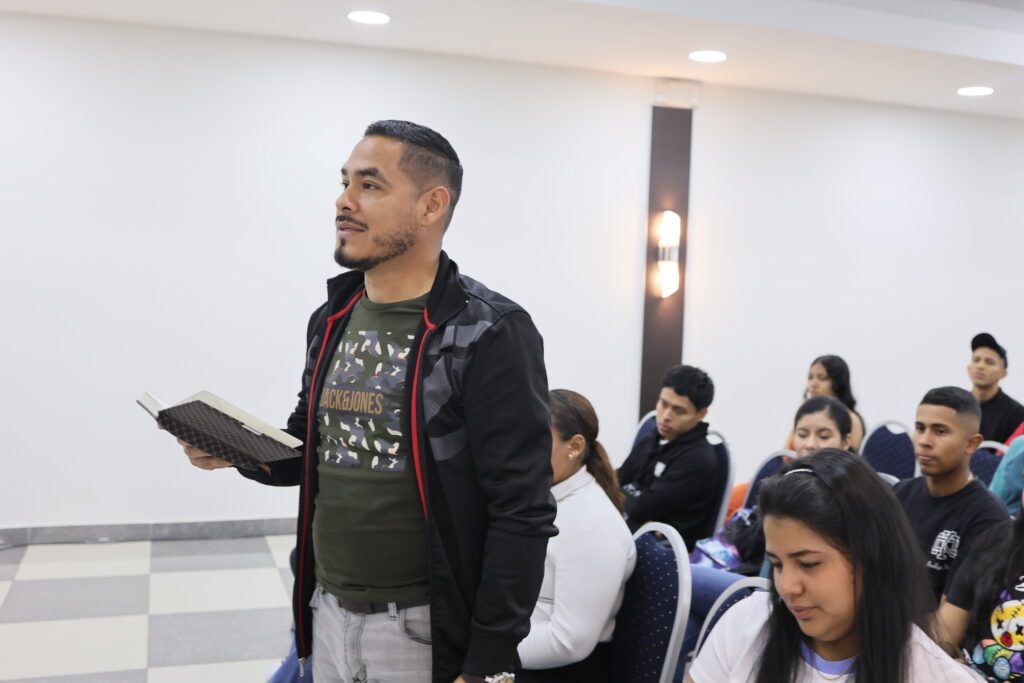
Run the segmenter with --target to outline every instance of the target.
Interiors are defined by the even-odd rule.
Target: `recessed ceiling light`
[[[390,16],[382,12],[369,10],[360,10],[348,13],[347,18],[356,23],[374,25],[382,25],[390,22]]]
[[[727,54],[723,52],[714,50],[700,50],[689,53],[689,59],[696,62],[705,63],[720,63],[726,61],[727,57]]]
[[[965,97],[980,97],[992,95],[994,92],[994,88],[987,86],[969,86],[960,88],[956,91],[958,95]]]

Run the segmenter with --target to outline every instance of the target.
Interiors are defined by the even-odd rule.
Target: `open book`
[[[168,406],[147,392],[136,402],[144,409],[168,432],[195,447],[241,468],[255,470],[261,464],[301,456],[302,441],[258,419],[208,391],[202,391],[172,406]]]

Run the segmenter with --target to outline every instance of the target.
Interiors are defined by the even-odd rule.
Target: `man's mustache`
[[[337,215],[336,218],[336,223],[345,222],[359,227],[365,230],[368,230],[368,225],[351,217],[347,215]]]

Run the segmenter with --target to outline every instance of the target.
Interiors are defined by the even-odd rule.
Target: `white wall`
[[[5,317],[0,352],[3,475],[0,479],[0,527],[257,518],[293,515],[295,492],[257,486],[230,472],[206,473],[189,467],[172,439],[157,432],[133,400],[146,389],[170,401],[207,387],[272,420],[283,421],[293,404],[303,357],[305,316],[323,299],[323,280],[334,274],[332,213],[339,167],[367,121],[400,116],[432,125],[449,136],[467,166],[465,192],[446,246],[464,270],[526,305],[546,338],[550,384],[580,389],[597,405],[608,450],[619,461],[631,440],[639,382],[643,230],[646,213],[651,81],[587,72],[267,39],[0,15],[0,309]],[[1024,127],[1022,123],[813,97],[705,86],[695,116],[684,361],[707,368],[719,389],[710,419],[733,443],[742,476],[785,440],[812,356],[838,352],[852,365],[854,387],[868,423],[891,417],[909,422],[922,392],[937,384],[964,384],[970,336],[990,330],[1010,349],[1011,372],[1024,374],[1024,328],[1014,321],[1021,294],[1012,258],[1024,248]],[[1006,388],[1022,397],[1024,381],[1012,373]]]
[[[333,275],[333,205],[340,167],[365,125],[375,118],[409,118],[435,127],[450,138],[467,168],[464,192],[446,246],[465,271],[527,306],[544,335],[551,385],[576,388],[591,397],[606,420],[605,439],[615,453],[631,440],[638,390],[642,287],[640,247],[646,207],[651,81],[588,72],[276,40],[0,15],[0,227],[0,309],[5,317],[0,352],[3,475],[0,479],[0,527],[257,518],[293,515],[297,490],[264,488],[229,472],[207,473],[189,467],[174,440],[159,432],[133,401],[145,390],[172,401],[206,387],[273,421],[282,423],[293,405],[304,356],[306,316],[324,299],[323,280]]]
[[[965,370],[972,335],[989,330],[1008,349],[1010,374],[1003,387],[1024,400],[1024,327],[1020,320],[1022,286],[1016,258],[1024,249],[1024,125],[1020,122],[789,94],[705,86],[695,114],[684,358],[709,370],[719,391],[710,418],[728,436],[741,463],[740,474],[749,474],[758,460],[784,444],[803,390],[808,364],[817,355],[836,352],[850,363],[855,395],[868,425],[890,418],[912,424],[916,405],[927,389],[947,384],[969,387]]]

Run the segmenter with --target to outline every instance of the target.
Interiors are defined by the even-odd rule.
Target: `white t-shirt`
[[[733,605],[715,626],[688,672],[694,683],[749,683],[755,680],[757,662],[763,649],[765,636],[763,631],[770,609],[769,593],[759,591]],[[949,657],[925,633],[915,626],[912,633],[910,681],[936,683],[975,683],[981,680],[966,667]],[[803,659],[796,678],[796,683],[821,683],[825,678],[843,683],[854,683],[853,675],[841,676],[847,665],[838,670],[817,671]]]
[[[598,483],[584,468],[551,489],[558,506],[555,523],[560,533],[548,541],[543,582],[531,620],[531,630],[518,649],[524,669],[545,669],[563,666],[583,660],[593,651],[597,644],[611,639],[615,624],[615,617],[622,602],[625,583],[633,571],[636,560],[636,548],[626,523]]]

